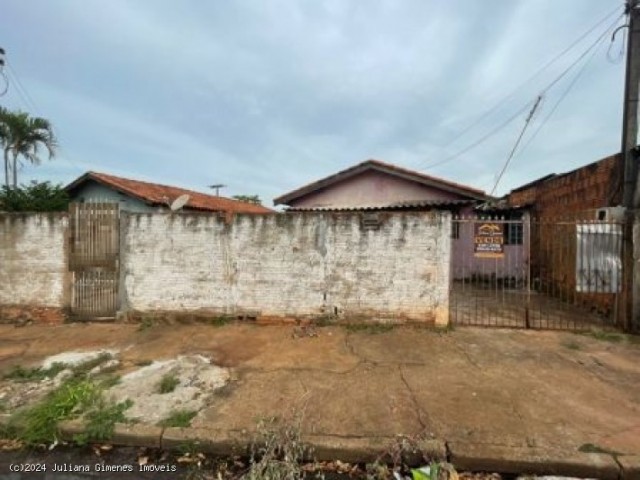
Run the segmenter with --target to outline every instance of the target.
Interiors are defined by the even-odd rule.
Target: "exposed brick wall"
[[[228,223],[216,216],[197,214],[126,214],[123,219],[122,276],[124,283],[124,300],[130,308],[137,311],[207,309],[227,314],[252,313],[258,316],[318,316],[337,313],[347,319],[362,316],[399,320],[406,319],[442,323],[447,323],[450,255],[450,214],[413,212],[398,214],[380,214],[380,227],[376,231],[363,228],[361,214],[304,213],[257,216],[236,216]]]
[[[0,214],[0,305],[17,305],[37,307],[63,307],[65,303],[65,293],[67,286],[67,260],[65,249],[68,220],[65,214]]]
[[[536,216],[542,218],[587,215],[596,209],[620,204],[622,185],[619,178],[620,158],[619,153],[567,173],[552,178],[519,191],[511,192],[508,197],[509,205],[516,206],[528,204],[533,206],[532,213]]]

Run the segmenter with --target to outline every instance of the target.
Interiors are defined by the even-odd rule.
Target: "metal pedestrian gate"
[[[93,203],[70,203],[69,269],[72,277],[71,300],[71,313],[74,318],[92,320],[115,317],[118,305],[119,239],[119,207],[117,203],[97,202]]]
[[[622,322],[618,315],[622,310],[622,224],[614,222],[578,220],[559,220],[475,215],[468,217],[454,217],[452,221],[452,251],[450,313],[452,323],[459,325],[581,330],[593,327],[613,327]]]

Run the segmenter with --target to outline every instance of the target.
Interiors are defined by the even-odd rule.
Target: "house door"
[[[69,269],[72,275],[71,298],[71,316],[77,319],[90,320],[114,318],[118,308],[119,252],[119,205],[115,203],[97,202],[93,203],[70,203]]]

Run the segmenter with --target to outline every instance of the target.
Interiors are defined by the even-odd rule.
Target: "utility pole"
[[[640,0],[626,0],[626,12],[628,18],[627,47],[624,100],[622,142],[623,180],[623,207],[625,207],[625,219],[623,227],[623,289],[622,302],[623,325],[625,329],[640,330],[640,223],[635,219],[640,211],[640,182],[638,165],[638,129],[640,74]]]
[[[624,175],[623,206],[629,209],[635,209],[640,207],[640,185],[638,185],[638,173],[636,153],[636,148],[638,144],[638,128],[640,73],[640,0],[627,0],[626,7],[626,12],[628,16],[627,48],[625,80],[622,140],[622,153],[624,165]]]

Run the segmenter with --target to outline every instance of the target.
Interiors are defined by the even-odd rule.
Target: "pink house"
[[[449,210],[455,216],[452,225],[452,277],[456,280],[475,278],[500,278],[521,283],[525,269],[528,236],[519,213],[509,211],[500,213],[508,218],[498,224],[504,229],[504,253],[500,259],[478,258],[474,253],[474,222],[481,216],[489,216],[488,212],[479,215],[475,208],[491,199],[485,192],[478,189],[376,160],[368,160],[349,168],[301,187],[274,199],[274,205],[286,205],[289,211],[337,211],[352,210],[375,211],[404,210]]]
[[[443,208],[458,211],[466,207],[470,210],[472,205],[486,200],[487,196],[483,191],[436,177],[403,168],[376,160],[368,160],[352,167],[306,185],[274,199],[274,205],[286,205],[291,210],[352,210],[423,209]]]

